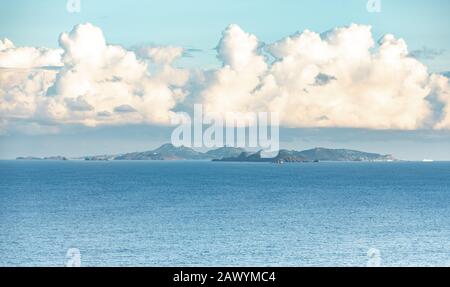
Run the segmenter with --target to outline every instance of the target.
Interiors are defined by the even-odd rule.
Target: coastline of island
[[[400,161],[393,156],[347,149],[338,149],[316,148],[301,151],[281,149],[275,157],[268,158],[263,156],[262,151],[250,152],[242,148],[228,147],[223,147],[205,152],[200,152],[188,147],[177,147],[171,144],[165,144],[154,150],[111,155],[105,155],[87,156],[75,158],[69,158],[64,156],[38,157],[17,157],[16,160],[45,160],[62,161],[73,160],[96,161],[122,161],[126,160],[137,161],[165,161],[188,160],[198,160],[220,162],[262,162],[282,164],[285,163],[299,163],[329,161],[340,162],[389,162]]]

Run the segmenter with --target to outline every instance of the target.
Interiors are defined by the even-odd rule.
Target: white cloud
[[[0,38],[0,51],[4,51],[4,50],[16,48],[15,47],[13,43],[13,42],[6,38],[2,40]]]
[[[450,86],[448,78],[441,75],[432,75],[433,87],[433,94],[437,96],[437,99],[442,105],[441,117],[434,128],[441,129],[450,129]]]
[[[187,107],[199,99],[207,111],[218,112],[279,111],[282,125],[292,127],[344,127],[378,129],[399,129],[408,130],[426,128],[450,129],[450,97],[448,78],[428,73],[426,66],[410,55],[404,40],[388,35],[375,44],[369,26],[357,25],[335,29],[323,34],[306,30],[265,46],[255,36],[243,31],[238,25],[230,25],[224,32],[217,48],[218,57],[224,66],[217,69],[202,72],[173,68],[172,63],[184,53],[183,48],[171,46],[142,48],[135,52],[116,45],[107,44],[101,29],[90,24],[76,25],[73,30],[60,36],[60,49],[17,47],[8,39],[0,40],[0,109],[3,127],[16,120],[51,124],[82,124],[88,126],[141,123],[168,124],[173,110],[176,106]],[[46,69],[55,66],[59,69]]]
[[[185,91],[181,88],[188,79],[188,72],[180,69],[176,69],[167,64],[163,67],[150,73],[147,61],[138,58],[134,52],[126,50],[122,47],[107,44],[101,29],[90,24],[76,25],[71,32],[61,34],[59,43],[63,52],[59,60],[63,65],[59,71],[34,70],[24,71],[22,76],[17,76],[13,70],[2,70],[0,82],[2,100],[0,106],[3,117],[12,120],[17,117],[27,118],[31,121],[48,121],[63,124],[71,123],[92,126],[104,124],[148,123],[157,124],[166,124],[170,122],[171,109],[185,96]],[[24,59],[20,64],[12,67],[31,67],[54,65],[53,59],[42,56],[40,62],[33,58]],[[124,106],[133,107],[133,113],[123,111]],[[11,49],[8,41],[4,41],[1,45],[7,47],[7,52]],[[0,62],[0,67],[10,67],[10,65]],[[8,57],[9,63],[14,59]]]
[[[61,59],[62,49],[53,49],[30,47],[20,47],[16,48],[14,44],[8,39],[0,40],[0,67],[5,68],[33,68],[51,66],[62,66]]]
[[[36,112],[41,106],[45,106],[47,101],[46,90],[51,86],[54,81],[56,76],[56,72],[51,70],[5,69],[0,69],[0,113],[4,121],[11,120],[13,121],[19,119],[23,120],[32,119],[38,120],[38,116]]]
[[[348,27],[338,28],[321,35],[307,30],[267,46],[265,50],[275,58],[274,64],[270,64],[256,47],[260,45],[255,36],[247,34],[234,24],[226,30],[220,43],[219,51],[224,67],[216,71],[212,81],[202,94],[208,110],[216,112],[231,111],[278,111],[283,125],[293,127],[345,127],[379,129],[413,129],[426,128],[425,123],[431,116],[432,111],[427,97],[434,88],[435,83],[424,65],[417,60],[409,56],[406,44],[403,39],[397,39],[391,35],[386,35],[376,48],[369,26],[358,25],[354,24]],[[439,100],[446,101],[443,95]],[[441,123],[439,127],[446,126]]]
[[[150,59],[154,62],[158,64],[170,64],[175,60],[179,58],[183,55],[184,49],[180,47],[170,46],[162,46],[158,47],[147,47],[139,49],[138,54],[143,57],[149,58]]]
[[[264,57],[258,52],[259,43],[256,37],[245,32],[241,28],[236,25],[230,25],[224,32],[218,47],[219,58],[223,63],[223,67],[213,72],[212,76],[208,80],[204,89],[201,94],[206,110],[220,113],[233,112],[244,112],[253,109],[254,104],[258,104],[251,92],[260,84],[260,77],[267,71],[268,67]]]

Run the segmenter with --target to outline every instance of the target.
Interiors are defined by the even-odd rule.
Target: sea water
[[[441,162],[427,163],[402,162],[392,163],[309,163],[293,164],[194,162],[119,161],[97,162],[71,161],[0,161],[0,266],[64,266],[67,261],[67,250],[79,250],[81,266],[367,266],[374,262],[383,266],[450,266],[450,163]]]

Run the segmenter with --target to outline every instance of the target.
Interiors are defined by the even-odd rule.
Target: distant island
[[[115,155],[107,155],[87,156],[75,159],[79,160],[94,161],[106,161],[113,160],[117,161],[124,160],[157,161],[190,160],[205,160],[221,162],[258,162],[281,163],[309,162],[330,161],[338,162],[349,161],[380,162],[398,161],[391,155],[385,155],[374,153],[370,153],[353,150],[343,149],[336,149],[316,148],[302,151],[288,150],[280,150],[277,156],[273,158],[264,158],[261,151],[257,152],[249,152],[241,148],[227,147],[223,147],[205,152],[200,152],[188,147],[176,147],[171,144],[165,144],[154,150],[142,152],[137,152]],[[17,160],[68,160],[68,157],[59,156],[42,158],[32,157],[18,157]]]
[[[33,157],[29,156],[27,157],[17,157],[16,160],[46,160],[59,161],[63,161],[68,160],[68,158],[61,156],[43,157],[44,158],[37,157]]]
[[[386,162],[398,160],[391,155],[384,155],[344,149],[336,149],[317,148],[303,151],[287,150],[280,150],[278,154],[275,158],[265,158],[261,156],[261,152],[251,153],[245,152],[236,157],[228,157],[220,159],[214,159],[214,161],[237,162],[270,162],[277,163],[308,162],[331,161],[347,161]]]

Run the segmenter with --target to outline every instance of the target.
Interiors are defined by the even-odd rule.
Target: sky
[[[381,0],[381,12],[369,13],[366,0],[306,1],[255,1],[251,0],[195,1],[82,0],[80,13],[68,13],[65,0],[17,1],[0,1],[0,40],[6,38],[11,42],[0,42],[0,82],[0,158],[12,158],[25,155],[46,156],[58,154],[74,156],[147,150],[170,140],[171,129],[166,122],[171,110],[182,110],[192,101],[200,101],[211,110],[220,112],[223,107],[240,110],[276,109],[282,114],[281,147],[300,149],[322,146],[333,148],[350,148],[392,154],[399,158],[413,160],[425,159],[450,160],[450,99],[448,95],[448,82],[435,76],[450,70],[450,2],[445,0],[424,1],[414,0]],[[325,75],[331,85],[307,88],[318,75]],[[98,94],[80,93],[80,87],[73,81],[88,82]],[[112,101],[108,96],[122,90],[131,95],[119,95]],[[106,54],[101,63],[90,56]],[[403,57],[404,46],[413,62]],[[367,79],[359,79],[358,73],[370,74]],[[129,59],[132,52],[139,59]],[[146,75],[146,69],[151,70],[152,76]],[[377,96],[376,91],[390,96]],[[112,85],[103,84],[113,78]],[[269,80],[276,79],[276,88]],[[142,100],[136,94],[148,96]],[[349,67],[341,68],[347,60]]]
[[[200,67],[219,65],[214,51],[223,29],[233,22],[240,25],[243,29],[258,36],[262,41],[273,42],[293,33],[307,29],[321,33],[338,26],[344,26],[353,23],[372,25],[375,38],[379,38],[388,32],[405,39],[411,50],[421,50],[427,48],[436,51],[447,51],[435,59],[426,61],[432,71],[446,71],[450,69],[450,58],[448,54],[450,47],[450,21],[448,14],[450,3],[445,0],[422,1],[418,0],[397,0],[381,1],[381,13],[369,13],[366,8],[367,0],[302,1],[298,0],[268,1],[246,0],[221,0],[215,1],[201,0],[187,1],[179,0],[153,1],[131,0],[81,0],[81,13],[67,13],[65,0],[45,0],[37,2],[30,0],[18,0],[16,1],[0,1],[0,37],[7,37],[19,46],[31,45],[35,46],[58,47],[58,34],[64,31],[70,31],[76,24],[88,22],[101,27],[110,43],[116,43],[129,47],[142,44],[174,45],[203,50],[188,64]]]

